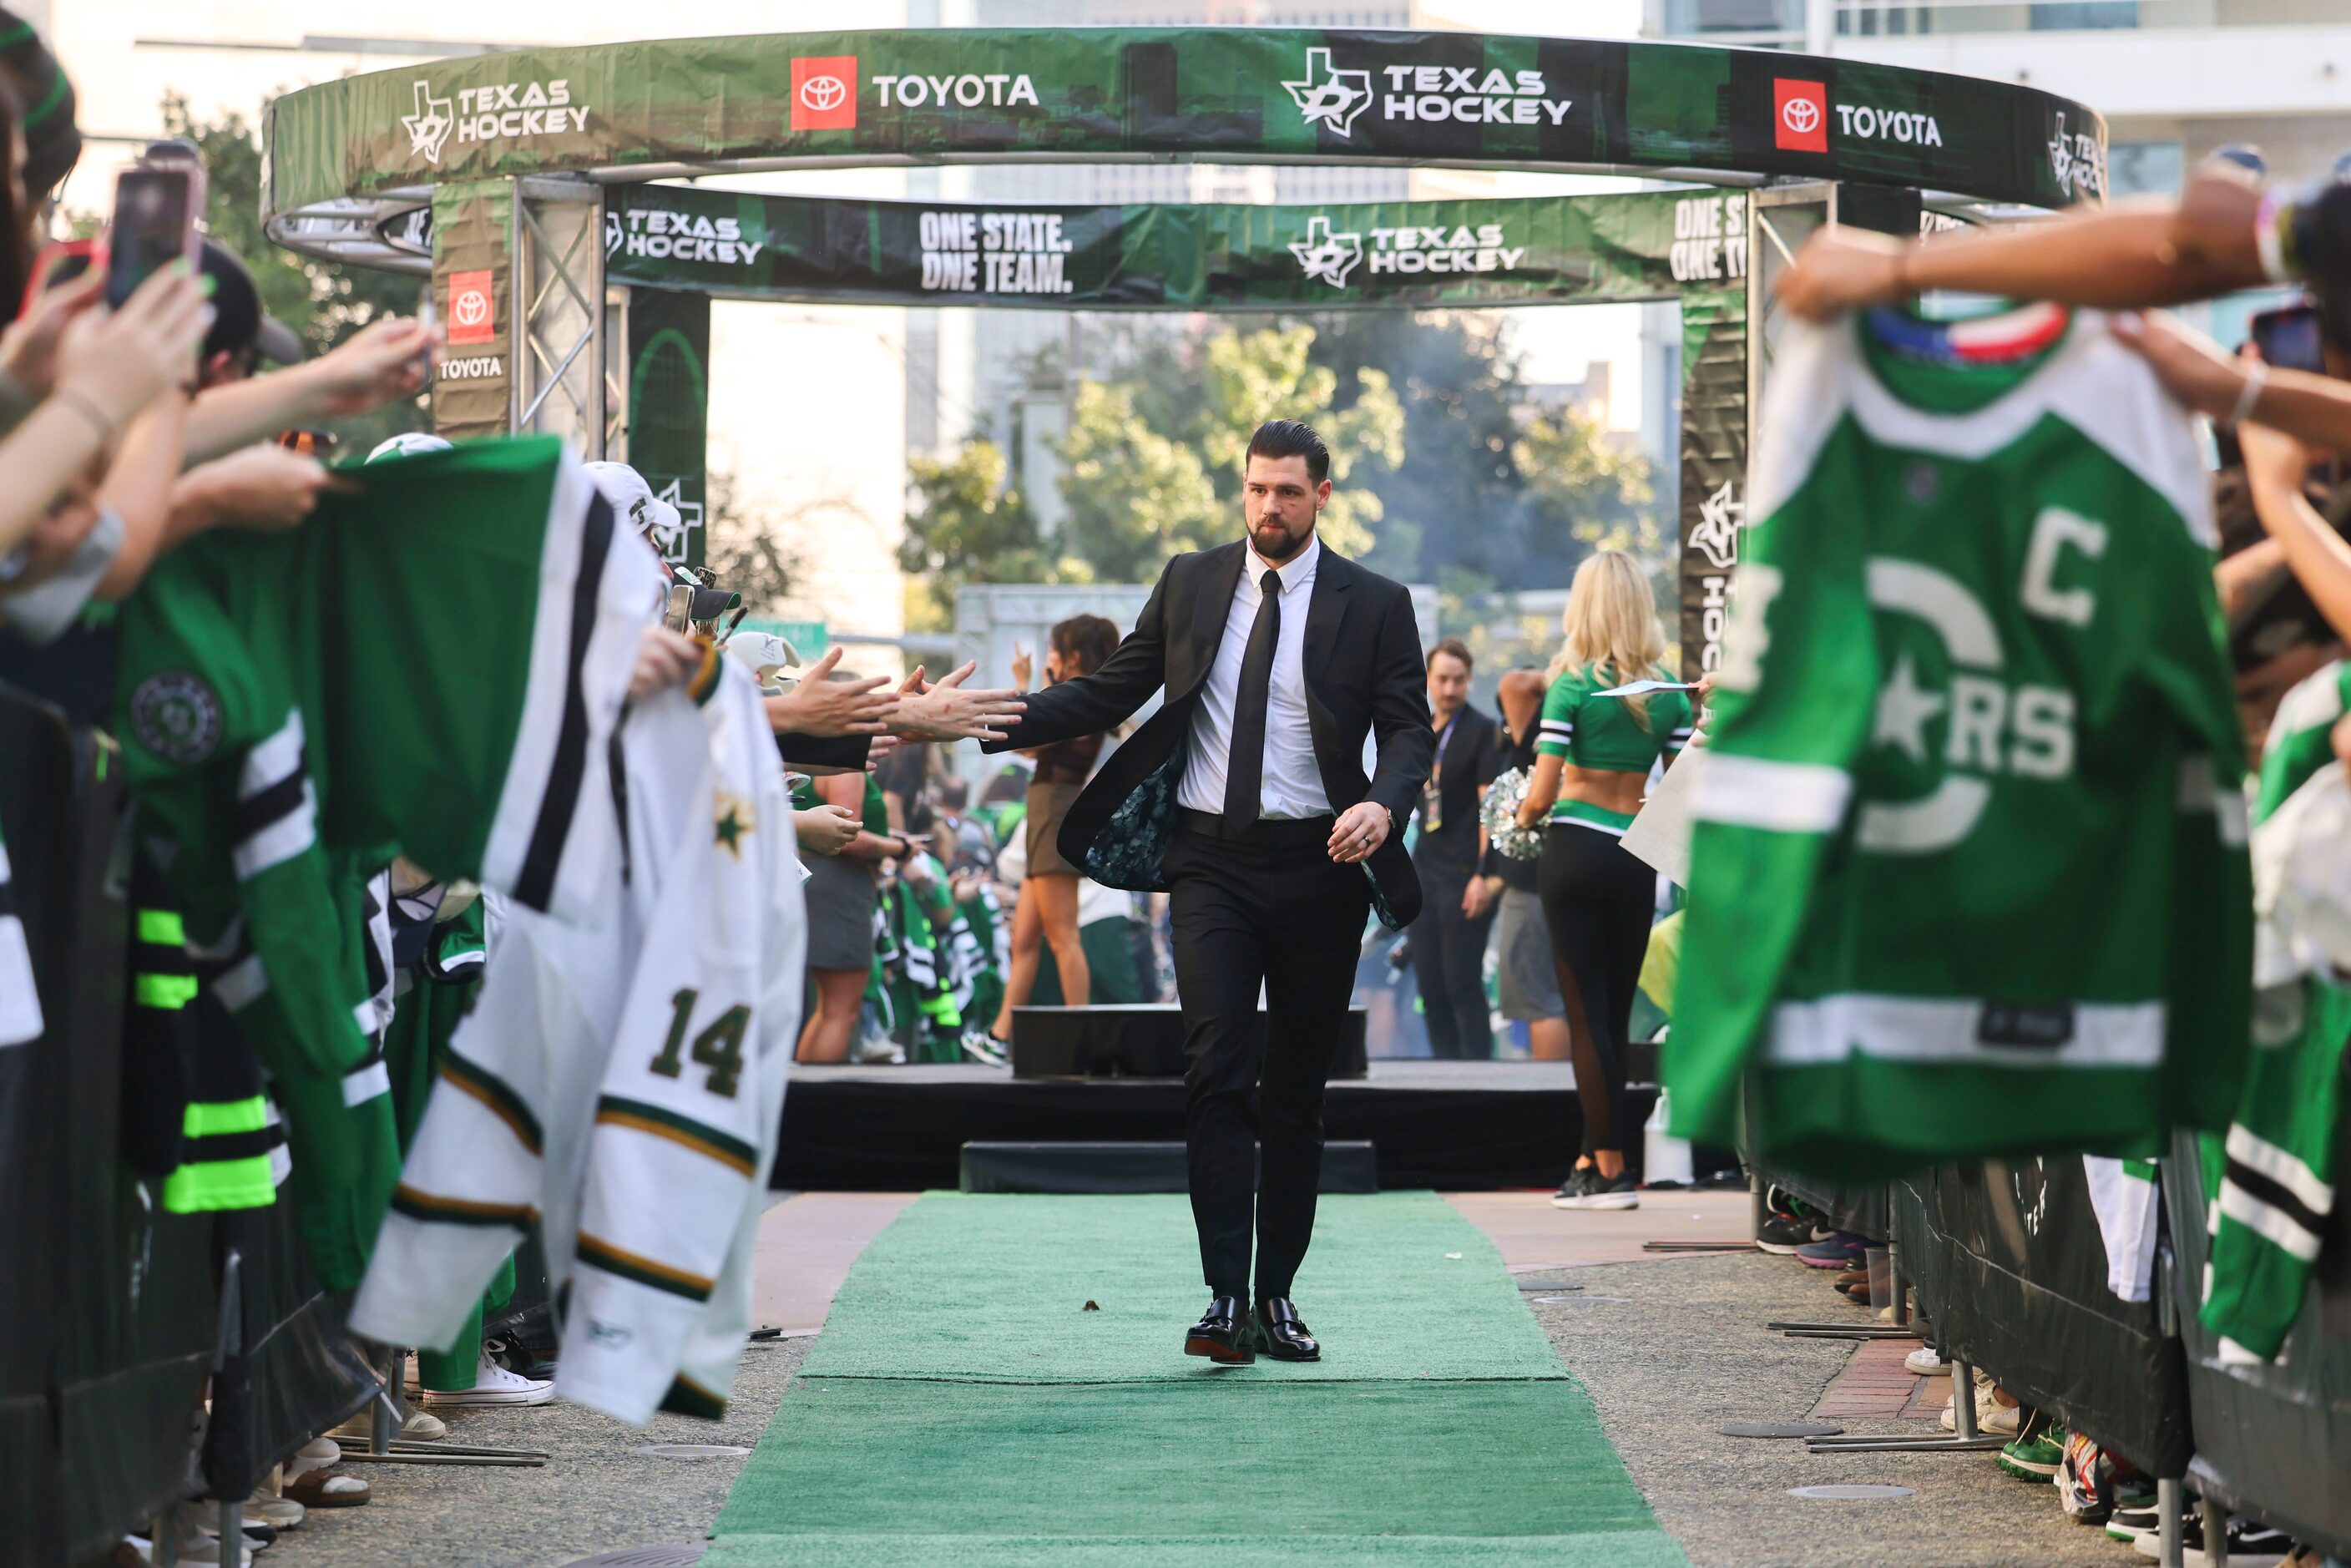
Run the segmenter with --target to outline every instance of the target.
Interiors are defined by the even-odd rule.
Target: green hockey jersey
[[[401,852],[442,875],[477,878],[535,907],[574,919],[596,913],[589,887],[618,847],[602,771],[639,638],[659,601],[650,550],[623,529],[559,440],[534,439],[475,445],[368,466],[349,493],[327,493],[308,525],[289,534],[216,532],[171,552],[122,610],[117,722],[131,784],[157,830],[153,847],[183,905],[190,944],[218,973],[211,987],[255,1042],[287,1121],[307,1242],[321,1280],[334,1289],[356,1283],[397,1169],[392,1118],[365,967],[360,879]]]
[[[2318,769],[2335,759],[2333,728],[2351,706],[2351,662],[2337,659],[2327,664],[2292,687],[2279,703],[2263,747],[2253,820],[2264,821]]]
[[[1730,1143],[1744,1072],[1759,1075],[1757,1149],[1793,1169],[1865,1179],[1954,1158],[2043,1152],[2148,1153],[2169,1125],[2214,1126],[2233,1103],[2250,1003],[2251,926],[2240,736],[2211,580],[2207,488],[2189,418],[2095,314],[2013,317],[2032,348],[2008,358],[1912,359],[1880,340],[1916,320],[1790,329],[1766,400],[1705,768],[1697,779],[1690,895],[1673,1031],[1663,1056],[1676,1135]]]
[[[2302,1309],[2335,1199],[2335,1154],[2347,1040],[2351,1042],[2351,988],[2329,979],[2313,978],[2263,994],[2243,1088],[2226,1135],[2201,1139],[2210,1243],[2199,1316],[2220,1338],[2223,1360],[2265,1361],[2276,1358]]]
[[[2257,971],[2277,966],[2300,971],[2259,993],[2247,1071],[2226,1134],[2201,1139],[2210,1243],[2199,1316],[2217,1336],[2224,1361],[2274,1360],[2300,1313],[2336,1197],[2335,1154],[2346,1046],[2351,1040],[2351,991],[2325,962],[2270,927],[2264,934]],[[2264,858],[2309,854],[2310,843],[2295,843],[2296,813],[2279,810],[2335,758],[2332,736],[2351,689],[2351,666],[2335,660],[2296,685],[2281,702],[2264,747],[2254,831]],[[2332,835],[2329,821],[2317,825],[2322,842]]]
[[[942,866],[927,852],[920,851],[907,863],[926,873],[919,888],[902,874],[884,884],[877,906],[888,924],[895,957],[884,965],[885,983],[897,1033],[912,1061],[956,1061],[962,1060],[960,1039],[964,1020],[953,988],[952,935],[957,911]]]

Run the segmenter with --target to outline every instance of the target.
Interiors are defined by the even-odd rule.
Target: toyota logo
[[[468,290],[458,295],[452,306],[453,318],[458,325],[465,327],[479,326],[487,317],[491,304],[486,295],[478,290]]]
[[[848,88],[838,76],[820,75],[810,77],[801,86],[799,95],[801,105],[813,112],[827,112],[840,108],[848,95]]]
[[[1784,104],[1782,113],[1782,121],[1792,133],[1806,136],[1817,128],[1821,120],[1821,110],[1815,102],[1807,98],[1792,98]]]

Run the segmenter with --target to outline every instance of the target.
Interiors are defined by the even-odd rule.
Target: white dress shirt
[[[1183,808],[1220,814],[1224,811],[1228,768],[1238,685],[1249,641],[1263,596],[1259,579],[1272,570],[1280,579],[1280,629],[1270,675],[1260,783],[1260,816],[1298,820],[1332,813],[1313,751],[1302,665],[1303,642],[1321,549],[1319,536],[1285,565],[1275,569],[1249,547],[1214,664],[1200,692],[1192,717],[1188,755],[1178,798]]]

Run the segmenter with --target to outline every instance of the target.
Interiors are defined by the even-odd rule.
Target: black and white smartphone
[[[120,308],[150,277],[183,257],[193,265],[197,255],[196,219],[203,207],[205,181],[201,164],[175,161],[168,164],[138,164],[123,170],[118,179],[115,205],[108,238],[108,272],[105,298],[110,308]]]

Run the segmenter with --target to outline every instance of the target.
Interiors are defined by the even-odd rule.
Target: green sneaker
[[[2000,1468],[2010,1475],[2030,1482],[2052,1483],[2063,1463],[2068,1433],[2064,1424],[2043,1417],[2037,1411],[2031,1414],[2021,1427],[2018,1437],[2001,1450],[1998,1460]]]

